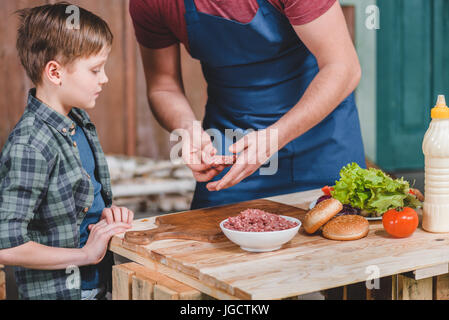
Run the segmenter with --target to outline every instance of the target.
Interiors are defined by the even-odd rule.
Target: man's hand
[[[239,154],[237,157],[236,162],[225,176],[220,180],[207,184],[207,189],[210,191],[217,191],[231,187],[237,184],[241,181],[255,172],[264,164],[278,151],[277,138],[277,134],[271,129],[264,129],[266,130],[253,131],[242,138],[228,149],[235,154]]]
[[[195,134],[194,129],[187,131],[187,137],[183,137],[182,157],[187,166],[191,169],[194,177],[199,182],[205,182],[209,181],[219,174],[228,166],[234,162],[230,161],[229,157],[216,156],[217,151],[213,146],[210,136],[202,129],[197,129],[197,134]]]

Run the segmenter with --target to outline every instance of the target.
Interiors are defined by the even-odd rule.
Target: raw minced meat
[[[274,214],[258,209],[246,209],[237,216],[233,217],[229,217],[227,221],[223,225],[225,228],[238,231],[251,232],[256,232],[279,231],[288,229],[296,227],[299,224],[296,222],[290,221],[278,215]]]

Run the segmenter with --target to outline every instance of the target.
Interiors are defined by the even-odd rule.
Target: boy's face
[[[105,48],[98,55],[78,59],[68,66],[64,67],[61,76],[60,99],[65,106],[76,107],[83,109],[90,109],[94,107],[97,99],[102,89],[102,86],[108,82],[108,79],[105,72],[105,66],[110,50]]]

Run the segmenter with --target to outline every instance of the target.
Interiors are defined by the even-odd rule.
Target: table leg
[[[433,281],[432,277],[427,278],[419,280],[416,280],[409,276],[403,274],[399,274],[392,277],[392,295],[394,300],[432,300],[433,296]]]
[[[3,269],[2,270],[3,266],[0,266],[0,300],[5,300],[6,298],[6,279],[4,270]]]
[[[433,299],[436,300],[449,300],[449,274],[443,274],[445,275],[440,275],[433,277]]]
[[[150,270],[143,266],[136,263],[126,263],[124,264],[113,266],[113,285],[112,300],[194,300],[209,299],[211,298],[191,287],[157,272]]]

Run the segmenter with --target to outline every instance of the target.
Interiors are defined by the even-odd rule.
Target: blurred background
[[[341,0],[348,27],[360,59],[363,75],[356,96],[368,166],[378,167],[396,177],[403,177],[420,190],[424,188],[424,159],[421,148],[422,141],[430,121],[430,110],[435,103],[438,94],[445,94],[449,99],[449,59],[443,53],[449,51],[449,42],[444,40],[449,32],[449,0]],[[147,102],[145,81],[139,52],[128,10],[128,0],[78,0],[70,3],[81,6],[99,15],[107,21],[115,37],[112,53],[106,66],[109,82],[97,102],[97,106],[90,114],[97,128],[103,148],[108,157],[116,203],[133,209],[137,214],[137,218],[188,209],[195,184],[191,172],[180,163],[173,163],[169,159],[171,145],[168,133],[160,127],[152,115]],[[14,13],[17,9],[57,2],[50,0],[1,0],[0,17],[0,112],[0,149],[24,111],[28,91],[32,86],[20,64],[15,48],[17,21]],[[206,100],[206,85],[198,61],[192,59],[182,47],[182,71],[187,96],[198,119],[202,119]],[[9,286],[7,294],[10,299],[16,295],[14,286]]]

